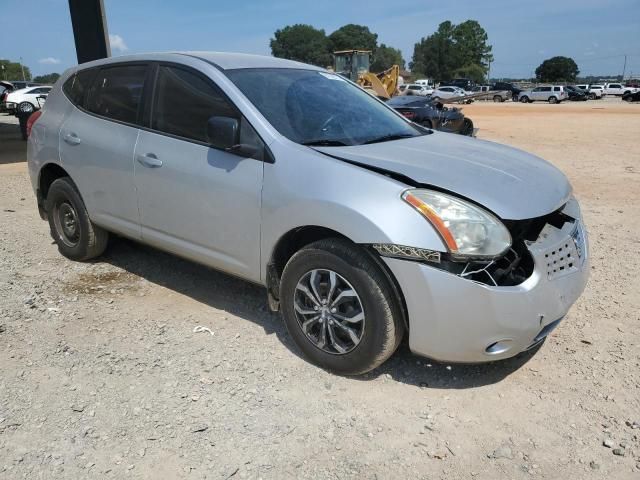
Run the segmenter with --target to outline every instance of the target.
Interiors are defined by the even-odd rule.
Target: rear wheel
[[[465,117],[463,121],[463,125],[460,133],[466,136],[472,136],[474,127],[473,123],[471,119]]]
[[[368,252],[343,239],[333,238],[313,243],[294,254],[285,267],[280,287],[280,298],[284,319],[288,330],[296,344],[309,360],[320,367],[346,375],[357,375],[372,370],[390,357],[397,347],[403,335],[404,327],[399,302],[386,278]]]
[[[497,103],[500,103],[504,101],[502,97],[498,95],[496,95],[493,97],[493,101]]]
[[[24,101],[19,104],[17,108],[20,113],[32,113],[35,109],[34,105],[27,101]]]
[[[558,99],[554,96],[550,96],[547,103],[554,104],[558,103]]]
[[[101,255],[106,248],[108,241],[108,232],[93,224],[90,219],[83,201],[75,185],[68,176],[54,180],[49,189],[46,200],[46,209],[52,235],[61,254],[70,259],[78,261],[84,261]]]
[[[527,96],[523,96],[520,98],[520,102],[523,103],[529,103],[530,100],[529,99]]]
[[[597,97],[595,93],[590,93],[589,95],[589,99],[591,100],[595,100]]]

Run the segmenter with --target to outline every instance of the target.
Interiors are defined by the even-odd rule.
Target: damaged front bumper
[[[584,290],[589,274],[588,242],[577,202],[572,199],[562,211],[576,220],[558,228],[547,224],[535,241],[525,242],[534,263],[533,273],[522,283],[512,286],[487,285],[435,267],[426,263],[393,258],[383,258],[397,279],[404,295],[409,319],[409,346],[414,353],[443,361],[472,363],[489,361],[511,357],[539,343],[555,328]]]

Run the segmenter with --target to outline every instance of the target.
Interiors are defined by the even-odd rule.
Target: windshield
[[[392,110],[364,91],[338,75],[320,71],[296,69],[239,69],[225,72],[230,79],[277,130],[288,139],[301,144],[330,146],[353,145],[424,135]]]

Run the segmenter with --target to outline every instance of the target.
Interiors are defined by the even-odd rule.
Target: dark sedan
[[[425,127],[430,128],[449,133],[456,133],[469,136],[473,135],[473,122],[462,113],[459,108],[445,107],[439,103],[431,101],[428,97],[410,96],[398,96],[390,99],[387,104],[412,121]]]
[[[622,99],[623,100],[629,102],[640,102],[640,90],[635,92],[630,92],[623,94]]]
[[[566,85],[565,89],[568,95],[568,99],[571,101],[584,101],[589,99],[588,93],[583,90],[571,85]]]

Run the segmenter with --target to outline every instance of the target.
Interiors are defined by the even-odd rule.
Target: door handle
[[[158,159],[156,155],[152,153],[148,153],[146,154],[141,154],[137,156],[137,161],[142,165],[148,168],[158,168],[162,166],[163,162],[159,159]]]
[[[65,135],[64,135],[63,139],[67,144],[72,145],[77,145],[81,143],[81,139],[74,133],[69,133]]]

